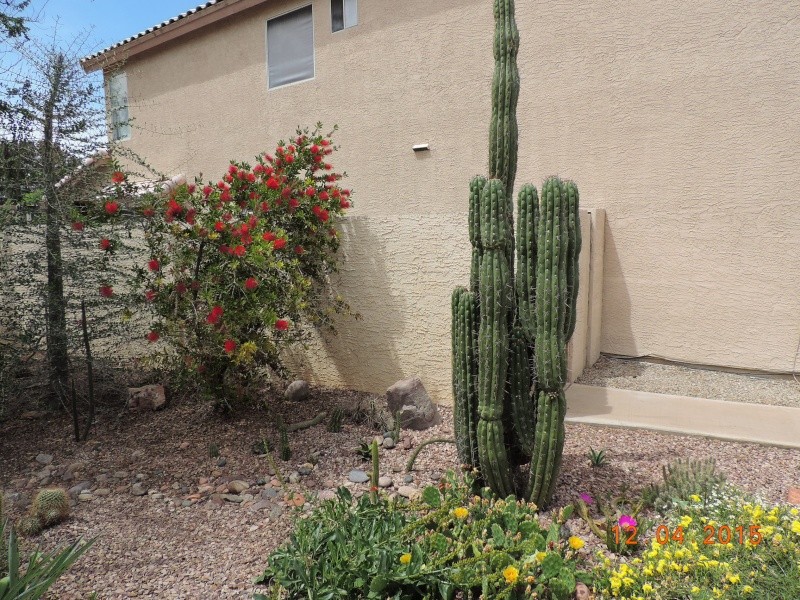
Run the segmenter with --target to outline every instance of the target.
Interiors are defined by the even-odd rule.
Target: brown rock
[[[416,430],[422,430],[441,423],[441,417],[435,404],[434,405],[419,377],[413,377],[396,382],[387,391],[386,400],[390,414],[399,417],[401,427]]]
[[[246,490],[250,487],[248,483],[244,481],[240,480],[236,480],[228,482],[227,487],[228,491],[234,494],[240,494]]]
[[[129,396],[128,405],[131,410],[158,410],[164,407],[166,403],[166,394],[163,385],[148,385],[137,388],[128,388]]]
[[[787,497],[787,502],[796,505],[800,505],[800,488],[796,487],[793,487],[788,490]]]

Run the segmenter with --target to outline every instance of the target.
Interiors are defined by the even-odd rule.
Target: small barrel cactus
[[[16,525],[16,529],[23,537],[32,537],[38,535],[43,529],[42,523],[38,517],[32,514],[28,514],[20,518]]]
[[[43,527],[49,527],[62,522],[69,517],[70,509],[69,499],[65,490],[59,488],[41,490],[35,497],[31,507],[31,514],[39,519]]]

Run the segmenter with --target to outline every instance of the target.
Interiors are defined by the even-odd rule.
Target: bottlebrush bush
[[[280,349],[309,337],[310,326],[331,325],[332,314],[347,309],[343,301],[331,293],[326,280],[335,269],[339,240],[332,222],[350,206],[350,191],[339,186],[343,175],[334,171],[329,158],[336,149],[329,134],[323,135],[318,126],[315,131],[298,130],[296,137],[280,141],[274,152],[257,156],[254,164],[233,161],[219,181],[203,184],[200,179],[143,198],[138,208],[144,228],[146,251],[134,268],[131,288],[141,304],[135,309],[151,320],[146,339],[155,346],[156,363],[178,365],[218,400],[228,400],[235,379],[248,378],[264,366],[281,370]],[[114,221],[122,211],[116,196],[124,196],[128,178],[123,172],[115,172],[112,195],[101,204],[106,219]],[[112,256],[119,241],[111,233],[97,248],[113,262]],[[111,280],[97,289],[101,297],[114,298],[117,289]]]

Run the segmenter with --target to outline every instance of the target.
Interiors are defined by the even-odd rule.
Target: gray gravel
[[[800,382],[790,376],[750,375],[651,362],[643,360],[625,359],[602,356],[594,366],[583,373],[576,383],[622,389],[760,404],[795,407],[800,407]]]

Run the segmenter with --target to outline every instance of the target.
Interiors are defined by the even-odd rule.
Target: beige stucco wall
[[[800,21],[792,4],[784,1],[636,0],[623,3],[517,2],[517,17],[521,34],[520,163],[518,182],[541,180],[554,172],[578,181],[584,206],[607,208],[601,351],[629,355],[655,355],[686,362],[775,371],[791,371],[800,329],[800,219],[794,196],[800,185]],[[337,166],[349,172],[355,203],[344,268],[364,271],[361,286],[343,291],[365,319],[340,326],[348,343],[330,360],[317,359],[317,370],[334,369],[341,384],[380,389],[400,377],[422,371],[438,374],[431,385],[445,395],[450,376],[447,355],[449,290],[466,281],[468,244],[465,228],[469,176],[485,171],[491,80],[491,3],[487,0],[360,0],[359,26],[331,35],[328,1],[314,0],[316,79],[275,90],[266,89],[265,19],[305,3],[276,0],[130,60],[126,66],[134,129],[130,145],[162,171],[219,175],[231,157],[248,159],[300,124],[339,123]],[[352,367],[367,360],[373,379],[349,381]],[[430,143],[430,153],[413,154],[412,144]]]

